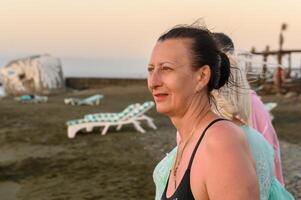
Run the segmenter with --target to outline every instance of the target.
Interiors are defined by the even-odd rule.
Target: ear
[[[199,92],[205,88],[208,84],[211,76],[211,71],[209,66],[207,65],[205,65],[203,66],[197,70],[197,85],[196,89],[198,93]]]

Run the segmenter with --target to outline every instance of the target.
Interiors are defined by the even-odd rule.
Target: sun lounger
[[[66,98],[64,99],[64,103],[68,105],[99,105],[100,101],[104,96],[100,94],[96,94],[98,95],[94,95],[84,99],[74,98]]]
[[[269,112],[271,120],[275,119],[274,118],[273,114],[271,113],[271,109],[272,110],[277,107],[277,103],[273,102],[269,102],[264,104],[266,110]]]
[[[259,86],[255,88],[254,89],[255,93],[256,92],[260,91],[264,89],[264,87],[265,86],[261,85]]]
[[[84,116],[85,119],[95,120],[99,119],[104,120],[109,120],[122,117],[128,114],[134,110],[135,108],[139,108],[140,106],[140,104],[138,103],[134,104],[131,104],[125,108],[122,112],[116,113],[101,113],[89,114]]]
[[[23,103],[44,103],[48,101],[48,97],[46,96],[30,95],[21,95],[23,96],[15,97],[15,101],[16,100]]]
[[[119,119],[120,117],[124,117],[129,114],[131,115],[134,114],[130,112],[137,112],[133,110],[136,109],[142,109],[142,111],[145,110],[145,112],[135,118],[135,120],[140,121],[146,121],[149,127],[154,128],[152,129],[157,129],[157,128],[153,122],[153,119],[144,114],[147,111],[154,106],[154,104],[151,100],[150,102],[146,102],[143,104],[142,105],[137,103],[138,104],[132,104],[130,105],[120,113],[101,113],[85,115],[84,118],[88,119],[92,119],[98,120],[96,119],[102,120]],[[119,130],[121,129],[123,124],[119,124],[121,125],[117,126],[117,130]]]
[[[153,119],[145,115],[146,112],[151,109],[154,105],[153,101],[149,101],[142,104],[132,104],[119,113],[102,113],[86,115],[81,119],[75,120],[71,120],[66,123],[68,127],[68,138],[74,138],[77,132],[81,130],[85,130],[88,132],[92,131],[96,127],[102,127],[101,135],[105,135],[111,126],[116,126],[116,130],[120,130],[123,125],[129,124],[133,124],[136,130],[142,133],[145,133],[145,130],[141,127],[140,122],[145,120],[150,128],[157,129],[157,128],[153,122]]]
[[[265,108],[269,111],[273,110],[276,106],[277,108],[277,103],[273,102],[269,102],[264,104]]]

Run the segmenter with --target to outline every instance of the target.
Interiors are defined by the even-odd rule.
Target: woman
[[[252,157],[255,161],[256,167],[256,173],[259,185],[260,197],[261,200],[277,200],[288,199],[286,200],[294,199],[282,186],[277,180],[274,175],[274,161],[273,148],[264,138],[260,133],[248,126],[250,122],[249,108],[251,104],[248,88],[248,82],[243,74],[243,70],[233,67],[231,69],[231,75],[230,82],[233,83],[232,87],[224,86],[217,90],[211,91],[217,104],[213,104],[212,108],[216,114],[217,113],[239,126],[245,135],[252,153]],[[168,179],[167,175],[166,175],[174,162],[177,149],[175,148],[172,152],[161,161],[157,166],[154,173],[156,185],[156,192],[157,196],[156,199],[161,199],[157,197],[162,193],[161,189]],[[233,66],[237,66],[235,59],[229,58]]]
[[[215,199],[234,200],[238,199],[253,200],[259,199],[259,188],[256,176],[256,165],[251,154],[246,137],[241,129],[233,123],[219,118],[211,109],[210,103],[212,99],[210,94],[213,89],[218,89],[227,83],[230,73],[230,64],[227,56],[218,49],[211,33],[203,28],[180,26],[172,29],[159,38],[153,50],[148,68],[148,86],[155,100],[157,111],[168,116],[181,135],[181,141],[175,150],[176,156],[172,167],[165,186],[158,184],[158,195],[163,190],[161,199],[183,199],[187,200],[194,199],[198,200]],[[166,169],[171,169],[166,162]],[[160,170],[157,175],[160,176]]]
[[[289,200],[294,199],[292,195],[288,193],[276,178],[274,172],[275,168],[274,164],[274,152],[273,148],[263,136],[263,135],[249,126],[251,119],[251,115],[247,114],[246,109],[247,108],[251,107],[251,97],[248,89],[249,85],[247,80],[244,75],[244,71],[240,68],[240,69],[232,67],[231,70],[231,82],[235,83],[238,87],[231,88],[227,86],[222,87],[219,91],[213,91],[212,93],[217,103],[215,112],[221,113],[220,115],[240,126],[246,136],[254,159],[256,164],[256,172],[259,184],[260,198],[262,200]],[[237,67],[236,59],[230,59],[232,65]]]
[[[243,117],[248,120],[246,120],[248,125],[256,130],[263,135],[263,136],[272,146],[274,150],[274,157],[275,175],[279,182],[284,186],[284,179],[283,179],[281,162],[280,153],[280,148],[278,138],[275,130],[273,126],[268,112],[265,108],[263,103],[257,95],[255,91],[251,90],[250,91],[251,98],[246,95],[242,95],[240,99],[245,99],[244,103],[245,107],[241,107],[240,110],[244,111],[241,116],[245,116]],[[214,33],[214,37],[216,40],[220,49],[225,53],[234,54],[234,44],[230,37],[223,33]],[[244,79],[243,83],[245,84],[244,88],[251,88],[246,80],[245,73],[240,73],[242,79]],[[244,67],[238,67],[243,71]],[[248,102],[245,101],[251,101],[251,104]]]
[[[213,94],[216,100],[217,104],[217,111],[224,117],[230,120],[239,126],[243,131],[247,137],[248,143],[250,147],[252,154],[256,164],[256,172],[258,180],[259,185],[260,197],[261,200],[287,200],[294,199],[284,188],[281,184],[276,178],[274,174],[274,151],[272,147],[261,134],[254,129],[250,128],[245,121],[247,120],[240,117],[242,113],[240,112],[244,107],[249,106],[240,101],[241,98],[249,97],[249,93],[239,93],[234,90],[228,87],[224,87],[218,92],[214,91]],[[242,82],[240,82],[240,86],[244,86]]]

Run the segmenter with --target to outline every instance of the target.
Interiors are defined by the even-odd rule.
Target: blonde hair
[[[213,111],[225,118],[231,120],[235,118],[250,126],[252,125],[251,116],[251,105],[250,86],[248,82],[244,68],[239,66],[236,58],[232,55],[227,55],[229,58],[231,66],[231,75],[229,78],[229,84],[224,86],[218,90],[212,91],[212,95],[215,99],[216,105],[213,105]]]

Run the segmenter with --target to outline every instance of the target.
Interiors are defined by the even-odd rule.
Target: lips
[[[168,94],[166,93],[155,93],[154,95],[153,93],[154,100],[157,102],[161,102],[165,100],[167,98]]]

